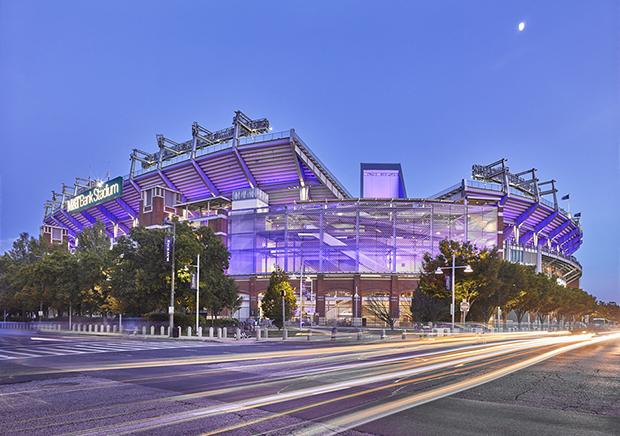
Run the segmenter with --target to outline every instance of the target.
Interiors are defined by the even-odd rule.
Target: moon
[[[518,31],[521,32],[525,30],[525,27],[526,25],[524,21],[520,21],[522,22],[519,22],[518,27]]]

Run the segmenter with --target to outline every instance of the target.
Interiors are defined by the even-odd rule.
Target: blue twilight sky
[[[359,162],[402,162],[409,196],[428,196],[468,176],[472,163],[486,163],[505,156],[514,170],[537,167],[541,178],[556,178],[561,194],[571,193],[571,210],[583,212],[584,244],[576,254],[585,268],[582,286],[600,298],[619,300],[620,270],[619,125],[620,3],[612,0],[582,1],[296,1],[177,1],[56,1],[0,0],[0,250],[6,249],[21,230],[37,234],[45,201],[62,182],[71,183],[75,176],[127,175],[131,147],[154,150],[156,132],[178,140],[189,138],[192,120],[216,130],[230,125],[233,110],[241,109],[253,117],[268,117],[277,131],[293,127],[354,195],[359,193]],[[528,24],[524,32],[516,31],[521,20]]]

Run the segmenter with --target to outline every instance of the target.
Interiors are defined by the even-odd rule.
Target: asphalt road
[[[384,435],[439,434],[617,434],[620,427],[620,336],[564,335],[535,336],[522,334],[479,337],[434,339],[361,344],[287,343],[243,341],[231,344],[68,335],[22,331],[0,330],[0,433],[5,434],[225,434],[379,434]]]

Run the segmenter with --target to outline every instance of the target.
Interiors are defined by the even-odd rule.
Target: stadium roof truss
[[[578,218],[558,206],[556,180],[540,181],[535,168],[515,173],[511,172],[507,164],[507,159],[501,159],[487,165],[472,165],[472,180],[464,179],[459,183],[433,196],[438,199],[496,201],[503,207],[504,237],[513,237],[521,244],[546,244],[566,255],[571,255],[581,246],[583,234]]]
[[[99,181],[91,179],[77,178],[72,186],[63,185],[61,193],[53,192],[52,199],[45,202],[45,223],[66,228],[72,238],[85,226],[92,225],[93,220],[105,223],[108,234],[112,236],[119,230],[127,234],[139,215],[141,192],[152,187],[161,186],[180,194],[182,204],[220,197],[232,198],[232,192],[240,189],[256,187],[267,193],[271,204],[287,204],[302,200],[334,200],[351,198],[350,193],[314,154],[293,129],[272,134],[269,121],[265,118],[252,119],[240,111],[235,111],[231,127],[213,132],[194,121],[191,128],[192,138],[183,142],[177,142],[160,134],[156,135],[157,152],[152,153],[136,148],[130,154],[130,174],[123,178],[122,196],[79,212],[67,213],[65,201],[98,185]]]

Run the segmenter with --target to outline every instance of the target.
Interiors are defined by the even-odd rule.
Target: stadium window
[[[153,190],[152,189],[144,191],[143,208],[144,212],[149,212],[152,210],[152,206]]]

